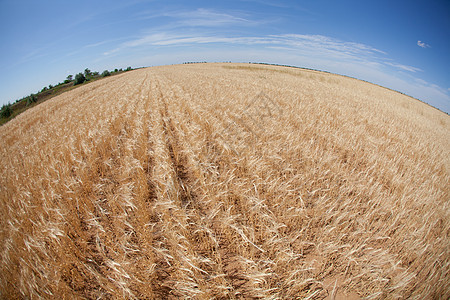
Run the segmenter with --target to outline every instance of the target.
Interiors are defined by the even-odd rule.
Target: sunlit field
[[[194,64],[146,68],[103,79],[62,94],[25,112],[0,128],[0,297],[15,299],[127,298],[150,299],[174,298],[219,299],[255,298],[346,299],[446,299],[450,298],[450,208],[450,116],[408,96],[366,82],[331,74],[285,67],[230,63],[224,64]]]

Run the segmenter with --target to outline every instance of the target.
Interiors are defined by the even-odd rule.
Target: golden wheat
[[[68,92],[27,111],[0,128],[0,213],[0,298],[7,298],[245,298],[302,298],[306,299],[363,298],[439,298],[450,298],[449,243],[450,118],[446,114],[404,95],[358,80],[313,71],[281,67],[241,64],[197,64],[147,68],[104,79]]]

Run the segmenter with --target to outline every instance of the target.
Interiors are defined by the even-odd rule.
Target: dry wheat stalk
[[[0,212],[0,298],[145,298],[292,298],[319,299],[340,297],[367,298],[450,298],[449,250],[450,119],[447,115],[411,98],[377,86],[344,77],[312,71],[280,67],[242,64],[199,64],[142,69],[92,83],[56,97],[26,112],[0,128]]]

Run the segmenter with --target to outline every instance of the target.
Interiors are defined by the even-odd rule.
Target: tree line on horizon
[[[78,73],[74,76],[75,75],[68,75],[64,81],[59,83],[56,85],[51,84],[42,88],[39,92],[30,94],[30,95],[17,100],[11,104],[12,103],[3,104],[0,110],[0,118],[4,119],[8,119],[13,115],[14,111],[14,105],[24,102],[26,107],[28,107],[35,103],[39,101],[43,96],[52,94],[53,91],[59,91],[61,88],[70,86],[71,82],[73,86],[89,81],[109,76],[128,71],[133,70],[130,66],[125,69],[119,69],[115,68],[113,71],[105,70],[100,74],[100,73],[96,71],[92,71],[87,68],[82,72]]]

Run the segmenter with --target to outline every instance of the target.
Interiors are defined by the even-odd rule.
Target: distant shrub
[[[131,67],[127,67],[125,71],[129,71],[133,69]]]
[[[112,74],[107,70],[106,70],[102,72],[101,76],[104,77],[109,76]]]
[[[69,82],[73,81],[73,75],[68,75],[65,80],[64,83],[71,83]]]
[[[31,94],[27,99],[27,103],[26,105],[28,106],[32,104],[37,102],[37,99],[35,95],[33,94]]]
[[[0,116],[4,118],[6,118],[10,117],[12,113],[11,104],[8,103],[8,104],[3,105],[0,111]]]
[[[84,73],[80,73],[76,74],[74,82],[74,85],[80,84],[86,81],[86,79],[84,75],[82,74]]]
[[[118,71],[117,67],[115,70],[114,68],[114,72],[117,73]]]

